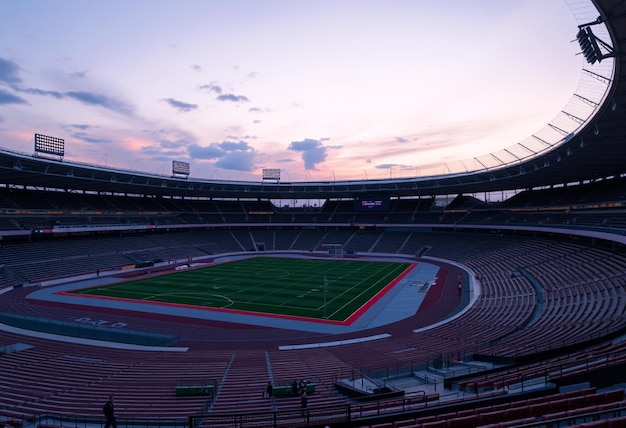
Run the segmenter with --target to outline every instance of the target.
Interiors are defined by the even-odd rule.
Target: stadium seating
[[[281,217],[294,227],[177,228],[169,231],[63,237],[59,239],[5,240],[0,248],[2,266],[0,287],[8,288],[87,274],[117,272],[122,266],[147,261],[179,261],[258,249],[328,254],[336,243],[353,257],[362,254],[422,254],[458,262],[475,275],[482,294],[461,317],[435,328],[420,330],[458,310],[459,300],[456,287],[445,288],[438,300],[428,304],[410,320],[409,332],[401,323],[385,327],[391,339],[300,351],[276,351],[280,332],[262,332],[272,339],[258,344],[259,330],[211,323],[197,324],[114,312],[116,319],[142,330],[181,334],[181,346],[190,346],[191,352],[124,351],[63,343],[1,332],[0,345],[26,344],[27,348],[0,356],[3,375],[0,420],[25,419],[42,412],[94,416],[100,416],[102,399],[112,390],[118,395],[121,416],[165,417],[180,418],[209,411],[214,413],[282,411],[298,407],[297,397],[263,397],[264,384],[270,379],[278,386],[306,377],[317,385],[309,405],[318,406],[351,403],[365,418],[380,410],[380,403],[364,405],[341,395],[334,389],[334,381],[355,371],[373,373],[443,361],[444,365],[463,364],[463,358],[476,353],[516,359],[588,341],[623,330],[626,322],[623,313],[626,290],[626,257],[618,251],[582,243],[534,236],[440,232],[350,227],[297,227],[295,223],[372,221],[406,223],[417,221],[456,224],[472,221],[483,224],[495,221],[538,222],[534,215],[547,219],[546,213],[521,214],[476,212],[456,213],[432,212],[433,199],[393,202],[398,211],[382,216],[359,217],[345,200],[297,211],[282,210],[265,203],[230,201],[138,200],[114,196],[74,195],[54,200],[60,210],[111,208],[125,211],[124,215],[94,216],[8,216],[0,225],[12,230],[37,224],[89,225],[126,222],[154,222],[171,225],[273,223]],[[517,392],[520,385],[532,382],[562,381],[598,366],[622,365],[623,344],[607,342],[565,354],[449,382],[459,396],[489,394],[494,397]],[[18,314],[59,319],[94,316],[83,308],[47,307],[28,302],[29,287],[20,287],[0,297],[0,310]],[[486,409],[472,414],[441,412],[432,421],[430,416],[408,419],[390,426],[459,426],[478,422],[482,424],[502,424],[503,410]],[[176,396],[175,387],[184,381],[211,381],[216,383],[215,396]],[[598,404],[569,402],[557,405],[533,404],[533,421],[545,414],[571,411],[575,407],[591,413]],[[7,207],[41,209],[39,195],[0,191]],[[549,214],[551,224],[604,224],[604,217]],[[509,423],[529,421],[530,403],[522,410],[504,412]],[[240,340],[213,345],[216,338],[239,333]],[[448,265],[449,279],[442,273],[442,284],[456,277],[458,268]],[[325,340],[319,335],[293,334],[300,340]],[[95,316],[110,317],[105,309]],[[615,214],[612,219],[617,225],[622,217]],[[415,412],[425,403],[414,403]],[[457,200],[461,207],[471,201]],[[538,194],[533,205],[544,199]],[[152,211],[145,217],[137,212]]]

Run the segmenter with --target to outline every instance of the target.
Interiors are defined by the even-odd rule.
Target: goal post
[[[343,244],[322,244],[321,247],[324,248],[328,248],[328,252],[330,256],[339,258],[343,258],[344,256],[344,251]]]

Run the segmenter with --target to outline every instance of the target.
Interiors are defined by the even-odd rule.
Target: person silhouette
[[[114,406],[114,396],[110,394],[109,399],[103,406],[103,411],[106,421],[104,428],[117,428]]]

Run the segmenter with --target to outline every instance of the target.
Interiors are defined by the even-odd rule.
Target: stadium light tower
[[[579,30],[576,36],[583,55],[589,64],[593,64],[601,62],[604,59],[615,55],[614,49],[607,43],[598,38],[593,32],[591,26],[602,23],[602,19],[599,17],[596,21],[589,23],[580,25]]]
[[[44,154],[58,156],[62,160],[64,156],[64,139],[48,136],[41,134],[35,133],[34,140],[34,148],[36,157],[40,153]]]

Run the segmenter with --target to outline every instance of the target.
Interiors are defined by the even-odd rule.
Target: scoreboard
[[[389,193],[382,193],[375,193],[359,194],[355,195],[354,200],[354,210],[358,212],[384,212],[389,211],[390,207],[390,197]]]

